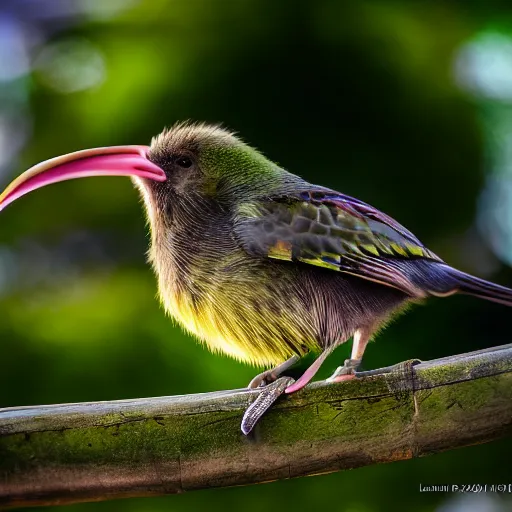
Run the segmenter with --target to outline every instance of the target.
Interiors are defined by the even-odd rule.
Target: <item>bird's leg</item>
[[[258,388],[263,387],[259,395],[246,411],[242,420],[241,429],[244,434],[248,435],[262,416],[283,393],[289,394],[298,391],[307,385],[318,371],[325,360],[340,343],[338,342],[331,345],[324,350],[296,382],[290,377],[284,377],[278,378],[280,374],[291,366],[299,359],[298,356],[294,356],[275,368],[262,373],[256,376],[249,385],[249,388]],[[335,374],[341,370],[347,371],[348,366],[347,363],[353,363],[352,370],[358,366],[362,357],[365,348],[370,336],[371,331],[364,331],[361,329],[354,334],[354,340],[352,350],[352,359],[345,361],[345,367],[339,367]],[[344,377],[352,378],[354,376],[343,374]]]
[[[355,372],[360,365],[364,352],[371,336],[372,330],[361,328],[354,333],[353,340],[352,350],[350,359],[345,360],[344,365],[337,368],[333,374],[326,380],[329,382],[339,382],[349,380],[355,377]]]
[[[285,371],[295,364],[299,360],[299,356],[295,355],[290,358],[284,362],[274,368],[265,371],[255,376],[251,381],[248,386],[249,389],[253,389],[265,386],[273,382]]]
[[[301,389],[308,384],[317,372],[325,360],[339,344],[335,343],[325,349],[319,356],[303,374],[298,380],[286,388],[285,392],[288,394],[295,392]]]

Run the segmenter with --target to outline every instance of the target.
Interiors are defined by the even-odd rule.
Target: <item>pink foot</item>
[[[341,382],[350,380],[355,378],[355,375],[353,374],[348,374],[344,375],[340,375],[333,378],[328,379],[329,382]]]
[[[301,389],[308,384],[315,375],[325,360],[335,347],[337,345],[333,345],[326,349],[320,355],[311,365],[298,380],[291,385],[286,388],[285,393],[289,394],[297,391]]]
[[[291,385],[285,389],[285,393],[289,394],[298,391],[307,385],[311,378],[304,378],[304,375]]]
[[[289,394],[298,391],[307,385],[311,380],[314,376],[318,370],[320,366],[322,361],[319,362],[320,358],[318,358],[304,373],[296,382],[289,386],[285,389],[285,393]]]

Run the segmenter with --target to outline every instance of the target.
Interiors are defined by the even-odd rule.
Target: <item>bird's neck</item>
[[[151,247],[149,253],[149,258],[158,279],[160,295],[165,306],[170,312],[177,307],[176,302],[186,296],[193,296],[202,275],[212,271],[216,260],[232,249],[233,239],[229,236],[231,217],[219,205],[206,199],[192,200],[187,198],[183,200],[175,200],[167,217],[150,220],[151,230]]]

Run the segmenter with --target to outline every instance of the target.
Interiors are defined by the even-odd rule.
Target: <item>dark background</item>
[[[0,4],[0,179],[3,185],[37,161],[86,147],[146,143],[165,126],[186,119],[223,123],[284,167],[306,178],[365,200],[398,219],[439,255],[458,268],[512,287],[512,109],[512,11],[505,2],[352,1],[193,0],[156,1],[2,0]],[[137,194],[127,178],[93,178],[58,184],[21,199],[0,215],[0,406],[104,400],[200,392],[245,386],[257,370],[206,351],[167,319],[155,298],[156,282],[145,260],[148,237]],[[80,512],[107,511],[279,510],[494,512],[509,510],[512,504],[496,494],[462,496],[419,493],[420,484],[511,483],[511,441],[501,441],[424,458],[316,477],[241,488],[195,492],[183,495],[69,506],[58,509]],[[465,296],[430,301],[397,320],[367,349],[365,368],[373,368],[412,358],[429,359],[509,343],[511,309]],[[325,377],[349,354],[345,346],[324,367]]]

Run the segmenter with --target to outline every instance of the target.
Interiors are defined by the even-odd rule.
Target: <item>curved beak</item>
[[[147,154],[149,146],[117,146],[91,149],[79,151],[47,160],[36,165],[22,174],[9,184],[0,196],[0,210],[4,209],[7,205],[27,193],[49,184],[72,179],[93,176],[133,176],[162,182],[166,180],[166,176],[163,170],[148,159]]]

